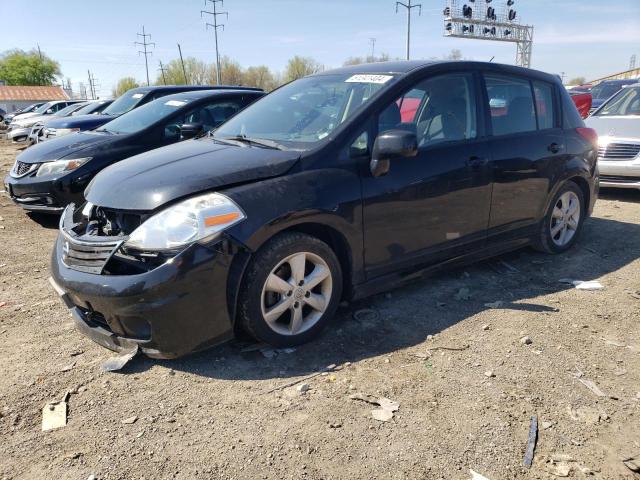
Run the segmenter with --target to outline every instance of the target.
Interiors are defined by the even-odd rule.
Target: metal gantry
[[[224,24],[219,24],[217,18],[221,15],[225,15],[228,20],[228,12],[221,12],[217,11],[217,5],[219,2],[222,7],[224,5],[223,0],[205,0],[205,9],[209,1],[213,6],[213,12],[205,10],[201,10],[201,18],[205,14],[211,15],[213,19],[213,23],[206,23],[206,28],[212,27],[214,31],[216,55],[216,80],[218,85],[222,84],[221,83],[220,58],[219,54],[218,37],[218,28],[222,28],[224,31]]]
[[[516,18],[514,7],[515,0],[504,0],[497,2],[482,0],[445,0],[444,15],[444,36],[462,38],[516,43],[517,48],[516,55],[516,64],[527,68],[531,66],[533,38],[533,26],[520,24]]]

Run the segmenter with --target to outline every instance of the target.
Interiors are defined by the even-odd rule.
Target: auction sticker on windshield
[[[348,78],[345,82],[358,83],[367,83],[384,84],[394,77],[390,75],[384,75],[362,74],[358,74],[352,76]]]
[[[168,106],[179,107],[184,105],[187,103],[184,101],[174,100],[170,100],[164,103]]]
[[[142,97],[144,95],[141,93],[135,93],[137,94],[133,94],[131,98],[137,99]]]

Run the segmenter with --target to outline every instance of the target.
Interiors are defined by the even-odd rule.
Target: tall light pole
[[[215,40],[216,58],[216,76],[217,84],[220,86],[221,82],[220,61],[218,43],[218,28],[222,28],[224,31],[224,24],[219,24],[217,18],[220,15],[225,15],[228,20],[228,12],[217,12],[217,4],[219,3],[223,6],[223,0],[205,0],[205,8],[208,2],[213,3],[213,12],[201,10],[201,17],[203,17],[203,14],[207,14],[212,15],[213,23],[206,23],[206,28],[212,27],[214,31]]]
[[[375,58],[374,52],[375,54],[375,48],[376,38],[372,37],[368,39],[370,40],[369,41],[371,46],[371,61],[373,62]]]
[[[421,9],[422,5],[418,4],[412,5],[412,0],[407,0],[407,4],[399,1],[396,2],[396,14],[398,11],[398,7],[401,6],[407,9],[407,34],[406,55],[406,59],[409,60],[410,58],[410,37],[411,15],[411,11],[414,7],[419,9],[419,15],[421,15]]]

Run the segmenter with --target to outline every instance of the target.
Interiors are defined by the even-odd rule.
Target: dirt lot
[[[237,342],[177,361],[133,360],[122,373],[101,373],[98,365],[112,354],[76,333],[70,315],[47,283],[50,249],[56,234],[56,218],[27,215],[2,194],[0,202],[0,479],[125,479],[258,478],[469,479],[471,468],[490,479],[547,479],[564,470],[573,478],[618,479],[640,478],[622,463],[623,457],[640,457],[640,192],[608,192],[602,195],[578,245],[566,255],[549,256],[525,250],[446,274],[342,308],[336,320],[319,341],[268,358],[259,351],[243,351]],[[68,426],[48,432],[41,432],[41,410],[46,403],[60,399],[70,390]],[[384,396],[401,404],[393,419],[384,423],[372,418],[372,405],[348,398],[355,393]],[[266,394],[271,389],[331,365],[343,367],[333,373],[308,380],[309,391],[300,394],[294,386]],[[540,430],[532,468],[522,467],[531,416],[538,415]],[[557,282],[562,278],[601,281],[604,291],[583,291]],[[3,177],[14,161],[16,149],[3,140],[0,144],[0,169]],[[592,381],[605,396],[598,396],[580,380]],[[361,309],[373,309],[369,314],[353,315]],[[484,304],[503,301],[494,309]]]

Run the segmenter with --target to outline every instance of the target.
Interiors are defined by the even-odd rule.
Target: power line
[[[408,0],[406,4],[397,0],[396,5],[396,14],[398,11],[398,7],[401,6],[407,9],[407,32],[406,55],[406,59],[409,60],[410,58],[410,37],[411,15],[411,11],[414,7],[419,9],[419,15],[421,15],[422,8],[421,4],[412,5],[412,0]]]
[[[137,32],[137,36],[142,37],[142,42],[136,41],[133,45],[139,45],[143,46],[143,51],[138,51],[139,54],[144,54],[145,58],[146,75],[147,79],[147,85],[150,86],[149,75],[148,60],[148,56],[153,53],[147,50],[147,46],[153,46],[155,49],[155,43],[151,42],[147,42],[147,36],[151,40],[151,35],[145,33],[145,29],[143,25],[142,30],[142,34],[138,33]]]
[[[161,72],[163,80],[163,84],[166,85],[166,78],[165,73],[166,69],[163,65],[161,59],[159,62],[159,69]]]
[[[212,15],[213,23],[206,23],[206,28],[212,27],[214,31],[215,42],[216,56],[216,80],[218,85],[222,84],[221,83],[220,60],[219,54],[218,37],[218,28],[222,28],[224,31],[224,24],[219,24],[217,20],[219,15],[225,15],[228,20],[228,12],[217,12],[217,5],[219,2],[222,7],[223,5],[223,0],[205,0],[205,9],[208,2],[212,3],[213,7],[213,12],[201,10],[201,19],[203,16],[203,14],[207,14]]]

